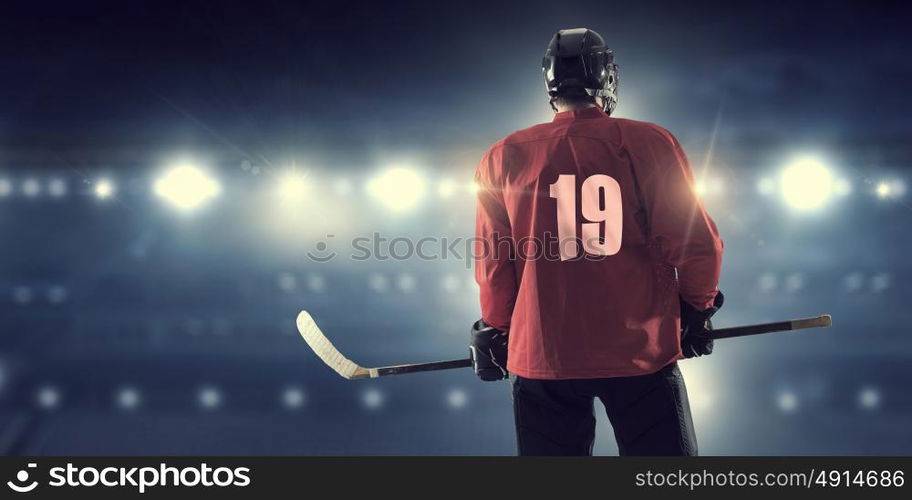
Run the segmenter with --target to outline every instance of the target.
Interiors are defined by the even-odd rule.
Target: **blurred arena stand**
[[[360,236],[470,238],[473,219],[472,164],[443,168],[417,162],[393,168],[409,170],[407,191],[424,193],[403,209],[401,180],[376,190],[387,166],[333,169],[314,164],[277,166],[214,155],[198,170],[219,188],[191,210],[156,193],[157,180],[168,173],[167,167],[6,169],[0,175],[0,222],[4,235],[0,289],[0,447],[7,454],[259,453],[264,454],[510,454],[514,448],[508,384],[482,384],[467,370],[349,383],[327,369],[298,337],[292,321],[300,308],[311,310],[342,351],[366,366],[458,357],[466,353],[467,327],[477,315],[477,291],[466,259],[351,260],[351,239]],[[723,287],[729,299],[717,327],[826,313],[834,314],[833,329],[726,341],[712,357],[683,362],[704,454],[886,454],[907,452],[912,401],[906,389],[912,342],[909,337],[909,245],[904,171],[891,164],[859,164],[837,152],[820,161],[833,188],[822,194],[802,184],[819,199],[811,209],[787,196],[789,163],[737,166],[702,163],[699,147],[691,148],[699,188],[726,241]],[[316,262],[307,255],[320,249],[338,254],[327,262]],[[613,444],[603,431],[596,452],[614,453]]]

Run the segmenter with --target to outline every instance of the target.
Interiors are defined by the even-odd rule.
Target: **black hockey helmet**
[[[614,61],[613,51],[606,47],[603,37],[596,32],[585,28],[559,30],[550,42],[542,62],[543,74],[547,91],[553,104],[554,99],[565,96],[599,96],[603,98],[603,110],[610,115],[617,105],[618,68]]]

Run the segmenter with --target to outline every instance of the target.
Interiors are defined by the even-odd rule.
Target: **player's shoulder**
[[[509,145],[516,144],[544,139],[554,135],[555,129],[553,122],[540,123],[521,129],[515,131],[502,139],[504,145]]]
[[[495,142],[489,147],[488,151],[491,152],[504,149],[506,147],[521,145],[545,139],[553,135],[553,127],[551,123],[540,123],[521,129],[517,130]]]
[[[503,171],[526,164],[522,159],[526,156],[526,149],[557,135],[551,123],[540,123],[516,131],[500,139],[489,146],[479,162],[478,170]]]
[[[497,157],[504,154],[505,151],[514,147],[532,143],[548,137],[550,128],[548,123],[541,123],[522,129],[516,131],[502,138],[490,145],[483,156],[483,160]]]
[[[677,141],[674,135],[667,129],[653,122],[643,121],[624,118],[611,118],[627,141],[625,142],[641,142],[670,144],[674,145]]]

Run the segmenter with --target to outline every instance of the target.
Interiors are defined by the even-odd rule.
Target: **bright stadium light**
[[[211,410],[216,409],[222,404],[222,394],[218,389],[211,387],[205,387],[200,390],[197,396],[199,405],[203,408]]]
[[[124,410],[134,410],[140,405],[141,399],[139,391],[133,388],[126,387],[119,390],[116,396],[117,405]]]
[[[363,404],[367,409],[372,410],[376,410],[382,407],[384,403],[384,395],[379,390],[375,389],[370,389],[363,393],[361,399]]]
[[[95,184],[93,191],[95,196],[99,199],[105,200],[111,197],[114,193],[115,189],[114,184],[110,180],[106,179],[99,179]]]
[[[776,404],[780,411],[784,413],[793,413],[798,409],[799,405],[798,397],[794,392],[787,390],[782,390],[776,396]]]
[[[0,198],[6,197],[10,195],[13,191],[13,187],[12,182],[8,179],[4,178],[0,178]]]
[[[282,176],[279,180],[277,188],[277,195],[282,201],[291,203],[301,201],[305,199],[309,190],[309,185],[305,175],[292,172],[288,172]]]
[[[389,280],[386,276],[378,274],[374,274],[369,277],[368,283],[368,287],[373,291],[377,293],[383,293],[387,291],[389,287]]]
[[[858,403],[864,410],[873,410],[879,407],[881,400],[881,395],[879,391],[872,387],[866,387],[861,390],[858,395]]]
[[[343,195],[348,195],[352,190],[352,184],[350,180],[346,178],[340,178],[335,181],[333,187],[336,194]]]
[[[296,409],[302,407],[306,402],[306,395],[302,390],[296,387],[287,387],[282,393],[281,398],[284,405],[287,409]]]
[[[690,401],[691,409],[696,419],[701,419],[708,415],[718,414],[714,407],[718,399],[719,386],[718,388],[719,373],[715,372],[707,365],[700,366],[693,364],[694,365],[681,366],[681,370],[687,380],[694,380],[696,385],[702,388],[700,391],[696,391]]]
[[[22,185],[22,189],[23,193],[26,197],[32,198],[38,195],[41,189],[40,184],[36,179],[31,178],[25,180]]]
[[[465,391],[461,389],[453,389],[448,393],[447,398],[447,402],[450,407],[454,409],[461,409],[465,407],[468,401],[467,395]]]
[[[708,178],[704,178],[697,180],[694,184],[694,191],[699,197],[714,196],[721,195],[724,191],[724,184],[721,178],[710,177]]]
[[[67,191],[67,187],[66,182],[62,179],[53,179],[49,182],[48,186],[48,190],[51,196],[55,198],[59,198],[65,196]]]
[[[875,193],[879,199],[895,198],[901,196],[905,191],[905,184],[898,180],[891,181],[881,181],[876,184],[875,189]]]
[[[180,209],[188,211],[194,210],[219,194],[221,190],[220,184],[201,169],[188,165],[180,165],[170,169],[154,183],[154,190],[157,195]]]
[[[458,185],[450,179],[443,179],[438,185],[438,194],[443,198],[449,198],[457,191]]]
[[[425,179],[417,172],[406,168],[396,167],[383,172],[368,183],[367,189],[369,194],[383,203],[393,212],[404,212],[414,208],[424,198],[427,188]]]
[[[52,386],[46,386],[38,390],[36,398],[39,406],[45,409],[51,409],[55,408],[59,405],[61,397],[59,390]]]
[[[876,187],[876,192],[878,197],[882,199],[890,197],[891,192],[890,185],[885,182],[880,182]]]
[[[828,202],[834,191],[834,181],[832,172],[819,160],[812,158],[805,158],[796,161],[785,168],[780,177],[780,189],[784,200],[792,208],[799,211],[809,211],[821,208]]]

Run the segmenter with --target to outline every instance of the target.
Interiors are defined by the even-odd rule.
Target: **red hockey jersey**
[[[596,107],[556,114],[553,121],[521,130],[494,144],[483,157],[476,170],[478,190],[475,250],[475,270],[484,321],[498,329],[509,329],[509,371],[523,377],[537,379],[591,378],[640,375],[655,372],[681,356],[679,336],[679,296],[700,310],[711,306],[718,286],[723,245],[715,225],[695,193],[693,175],[681,146],[669,132],[654,124],[610,117]]]

